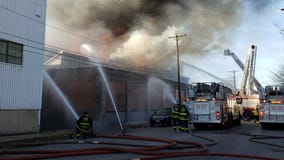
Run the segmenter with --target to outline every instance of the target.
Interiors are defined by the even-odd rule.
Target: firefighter
[[[180,109],[179,117],[180,125],[180,131],[184,131],[189,133],[189,129],[188,124],[189,120],[188,122],[188,112],[185,106],[186,105],[182,105]]]
[[[76,125],[76,137],[79,138],[81,137],[82,138],[95,137],[95,134],[93,132],[93,124],[92,120],[89,116],[87,112],[84,112],[82,116],[77,120]]]
[[[174,131],[176,131],[176,128],[179,127],[179,119],[180,109],[180,105],[179,104],[175,105],[172,109],[171,117],[172,119],[172,123]]]

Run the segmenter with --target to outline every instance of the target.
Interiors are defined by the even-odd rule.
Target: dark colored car
[[[167,126],[171,126],[172,122],[171,124],[171,113],[172,109],[170,108],[163,108],[165,109],[160,109],[156,111],[151,115],[149,120],[150,122],[150,126],[153,127],[156,125]]]

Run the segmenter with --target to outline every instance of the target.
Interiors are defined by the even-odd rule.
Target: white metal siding
[[[11,41],[23,44],[24,45],[23,60],[23,65],[17,65],[0,62],[0,109],[41,109],[42,89],[43,73],[42,73],[44,57],[44,50],[45,20],[46,0],[0,0],[0,38]]]

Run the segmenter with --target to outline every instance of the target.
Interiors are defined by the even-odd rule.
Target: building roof
[[[113,69],[120,70],[142,74],[145,74],[149,76],[154,76],[159,78],[168,80],[173,81],[177,81],[177,75],[175,72],[167,70],[159,71],[154,71],[148,68],[140,67],[132,65],[119,63],[114,61],[109,61],[98,59],[93,59],[91,60],[87,57],[82,55],[78,55],[50,48],[46,48],[45,61],[45,68],[50,69],[61,69],[76,68],[80,68],[95,67],[99,65],[105,68],[109,68]],[[189,79],[185,77],[181,76],[180,81],[185,84],[189,84]]]

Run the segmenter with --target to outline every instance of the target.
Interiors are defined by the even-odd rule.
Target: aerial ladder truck
[[[259,104],[263,102],[264,96],[264,89],[257,79],[254,77],[255,72],[256,56],[257,48],[255,45],[251,45],[249,49],[249,53],[248,53],[245,65],[244,65],[238,57],[232,52],[228,49],[224,51],[224,55],[232,56],[234,60],[239,66],[243,71],[242,83],[241,84],[240,91],[239,93],[235,95],[237,104],[239,106],[242,116],[246,119],[258,118],[258,108]],[[257,89],[258,94],[255,94],[255,92],[253,88],[255,86]]]
[[[214,126],[218,127],[227,128],[232,127],[233,123],[240,124],[240,120],[241,120],[240,116],[239,111],[234,108],[232,108],[228,105],[229,101],[228,99],[232,94],[231,88],[227,87],[223,83],[211,82],[197,82],[199,83],[193,84],[192,88],[190,88],[194,90],[194,96],[189,100],[184,102],[184,103],[188,110],[189,114],[189,118],[195,128],[205,129],[210,126]]]

